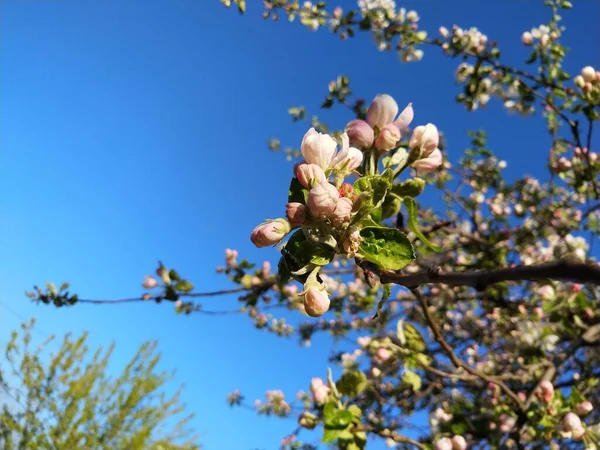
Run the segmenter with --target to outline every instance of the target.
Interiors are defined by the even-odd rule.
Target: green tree
[[[5,357],[0,366],[0,397],[2,404],[0,415],[0,447],[4,450],[50,449],[63,450],[86,449],[197,450],[196,437],[186,425],[192,415],[185,415],[179,392],[167,396],[163,388],[172,377],[171,373],[156,371],[161,356],[156,352],[156,342],[144,343],[119,374],[111,377],[109,363],[114,350],[114,344],[105,349],[101,347],[91,351],[86,342],[88,337],[87,332],[76,338],[68,334],[54,353],[47,351],[55,340],[53,336],[35,348],[33,344],[32,333],[34,319],[22,325],[20,332],[14,331],[5,349]]]

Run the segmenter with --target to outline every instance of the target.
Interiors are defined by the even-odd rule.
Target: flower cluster
[[[310,316],[317,317],[329,310],[331,303],[326,283],[316,275],[321,267],[331,262],[336,255],[354,257],[359,251],[361,240],[360,231],[364,221],[374,222],[367,214],[376,207],[370,203],[373,193],[362,187],[356,191],[354,186],[345,181],[349,175],[379,177],[379,159],[389,151],[407,155],[397,174],[405,167],[412,166],[418,175],[436,170],[442,163],[442,154],[439,148],[439,133],[434,124],[420,125],[413,129],[411,135],[406,132],[414,116],[412,105],[407,105],[401,113],[395,100],[390,95],[382,94],[376,96],[370,105],[365,120],[353,120],[348,123],[341,137],[341,149],[334,137],[311,128],[303,137],[301,145],[303,160],[296,164],[286,207],[286,217],[266,221],[255,228],[249,237],[258,248],[277,244],[294,229],[300,228],[300,234],[294,233],[283,249],[284,261],[292,276],[304,284],[302,310]],[[397,193],[385,204],[386,189],[391,188],[392,171],[388,170],[385,180],[378,182],[387,184],[378,205],[391,205],[385,210],[388,218],[398,207],[400,198]],[[399,149],[404,132],[406,136],[408,149]],[[421,179],[419,187],[412,190],[420,193],[424,184]]]

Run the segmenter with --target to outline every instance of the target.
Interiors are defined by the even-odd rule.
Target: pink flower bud
[[[441,26],[439,29],[439,33],[443,38],[447,38],[449,35],[449,30],[445,27]]]
[[[151,289],[157,286],[158,284],[157,280],[152,276],[146,276],[142,284],[143,287],[147,289]]]
[[[382,152],[395,148],[401,137],[401,134],[397,127],[393,124],[389,124],[384,126],[381,130],[379,135],[375,143],[375,147],[378,151]]]
[[[296,202],[289,202],[286,206],[286,217],[292,227],[300,227],[306,221],[307,215],[307,208],[303,204]]]
[[[386,125],[392,123],[398,112],[398,105],[392,97],[386,94],[378,94],[373,100],[367,112],[367,123],[372,127],[377,126],[380,130]]]
[[[337,202],[335,209],[332,214],[328,216],[328,217],[334,226],[338,227],[350,219],[352,211],[352,207],[353,203],[351,199],[347,197],[341,197]]]
[[[579,416],[572,412],[568,412],[563,418],[562,425],[564,430],[572,433],[574,438],[577,434],[580,438],[583,433],[579,434],[579,430],[583,430],[581,419],[580,420]]]
[[[529,32],[524,32],[522,35],[521,39],[523,44],[527,46],[529,46],[532,44],[533,40],[533,35]]]
[[[349,122],[346,126],[345,130],[349,137],[350,143],[364,149],[368,149],[372,146],[374,138],[374,132],[370,125],[366,121],[356,119]]]
[[[301,151],[307,163],[312,164],[316,164],[324,170],[328,168],[336,153],[337,143],[332,137],[326,134],[318,133],[313,127],[304,135],[301,146]]]
[[[581,74],[581,75],[586,82],[590,82],[590,83],[594,82],[595,78],[596,71],[595,70],[592,66],[587,66],[582,69]]]
[[[434,444],[434,450],[453,450],[453,444],[451,439],[446,437],[437,440]]]
[[[393,124],[397,127],[400,132],[407,127],[412,121],[414,117],[414,111],[411,103],[409,103],[401,113]]]
[[[543,398],[545,402],[549,403],[553,396],[554,390],[553,384],[548,380],[544,380],[540,383],[539,387],[541,391],[542,398]]]
[[[430,123],[425,126],[422,134],[420,146],[422,151],[421,156],[424,157],[428,157],[438,147],[439,141],[439,134],[436,126]]]
[[[578,75],[574,78],[574,82],[577,87],[582,88],[584,87],[586,82],[585,81],[583,77],[584,76]]]
[[[516,418],[503,414],[500,417],[500,424],[499,428],[503,433],[507,433],[511,432],[514,427],[516,423]]]
[[[330,390],[329,386],[325,384],[321,378],[316,377],[311,380],[310,390],[313,396],[316,403],[319,404],[324,404],[326,400]]]
[[[460,435],[456,435],[451,439],[453,447],[452,445],[453,450],[466,450],[467,448],[467,443],[464,437]]]
[[[390,351],[385,348],[381,347],[379,348],[378,348],[375,355],[381,362],[385,362],[390,359],[392,355]]]
[[[584,401],[584,402],[577,404],[576,407],[577,414],[581,415],[585,415],[590,413],[593,409],[593,404],[589,401]]]
[[[345,172],[350,172],[354,170],[359,167],[362,163],[363,159],[363,154],[358,148],[350,147],[347,152],[346,157],[342,160],[340,162],[336,167]]]
[[[290,223],[284,219],[277,219],[262,223],[253,229],[250,237],[255,246],[260,248],[277,244],[291,229]]]
[[[436,149],[426,158],[418,160],[413,163],[413,167],[416,169],[418,174],[425,173],[433,171],[442,165],[443,159],[440,149]]]
[[[322,168],[315,164],[300,164],[296,169],[295,173],[301,185],[308,189],[311,189],[315,186],[327,180],[327,178]]]
[[[312,317],[318,317],[322,315],[328,311],[330,304],[330,300],[326,291],[323,290],[316,287],[309,287],[306,292],[304,296],[304,307],[307,314]]]
[[[311,189],[308,196],[308,207],[311,214],[315,217],[325,217],[330,215],[335,210],[338,200],[340,197],[339,191],[332,185],[326,181],[324,181]]]

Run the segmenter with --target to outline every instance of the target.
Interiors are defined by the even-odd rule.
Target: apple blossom
[[[409,142],[409,148],[414,149],[419,148],[421,152],[419,157],[425,158],[431,155],[437,148],[439,144],[439,134],[436,126],[430,123],[424,126],[418,126],[414,129]]]
[[[453,445],[452,449],[455,450],[465,450],[468,448],[466,439],[463,436],[459,435],[455,435],[451,440]]]
[[[356,119],[349,122],[346,126],[345,130],[348,135],[351,144],[356,145],[361,148],[368,149],[373,145],[374,137],[374,132],[371,126],[365,121]]]
[[[289,202],[286,206],[286,217],[292,227],[298,227],[303,225],[306,220],[308,211],[305,205],[297,202]]]
[[[578,440],[582,437],[585,432],[581,420],[578,415],[572,412],[568,412],[563,418],[562,423],[563,429],[566,433],[570,434],[573,439]]]
[[[351,199],[347,197],[342,197],[338,199],[335,209],[328,217],[334,226],[338,227],[350,219],[352,211],[352,207],[353,203]]]
[[[395,148],[401,138],[401,134],[396,125],[392,124],[387,124],[381,129],[380,133],[375,142],[375,147],[377,150],[383,152]]]
[[[147,289],[151,289],[157,286],[158,284],[157,280],[152,276],[148,275],[149,276],[146,276],[142,284],[143,287]]]
[[[314,128],[310,128],[308,132],[304,136],[301,146],[301,152],[307,163],[311,164],[315,164],[319,166],[324,170],[328,168],[336,153],[337,144],[335,140],[329,135],[317,132]]]
[[[354,257],[357,252],[358,252],[360,243],[360,234],[357,229],[349,230],[346,238],[343,242],[343,249],[346,254],[350,257]]]
[[[328,385],[324,383],[324,381],[320,378],[316,377],[311,379],[310,389],[316,404],[324,404],[327,399],[330,389]]]
[[[433,171],[442,165],[443,159],[442,155],[440,150],[436,148],[427,158],[417,160],[411,165],[416,169],[418,174],[425,173]]]
[[[349,147],[346,156],[335,166],[335,170],[338,170],[343,175],[351,172],[356,169],[362,164],[363,158],[363,153],[358,149],[354,147]]]
[[[529,32],[524,32],[522,35],[521,39],[523,44],[527,46],[529,46],[532,44],[533,40],[533,35]]]
[[[311,214],[315,217],[325,217],[333,213],[337,205],[338,200],[340,197],[339,191],[333,185],[326,181],[324,181],[311,189],[308,196],[308,208]]]
[[[312,317],[318,317],[322,315],[329,310],[330,305],[330,301],[329,297],[327,293],[324,289],[318,287],[310,286],[306,291],[304,295],[304,307],[307,314]]]
[[[367,113],[366,121],[372,128],[377,127],[381,130],[384,126],[393,122],[398,112],[398,106],[395,100],[390,95],[384,94],[378,94],[371,103]]]
[[[584,415],[588,414],[593,410],[593,406],[591,402],[589,401],[585,401],[576,405],[576,410],[578,415]]]
[[[453,443],[451,439],[447,437],[443,437],[443,438],[437,440],[434,445],[434,450],[453,450]]]
[[[541,391],[541,395],[544,401],[548,403],[552,399],[554,392],[554,388],[553,384],[549,381],[547,380],[543,380],[542,382],[541,380],[539,387]]]
[[[595,79],[596,73],[595,69],[591,66],[585,66],[581,71],[581,75],[585,81],[585,82],[589,82],[592,83]]]
[[[250,237],[255,246],[260,248],[277,244],[291,229],[290,223],[284,219],[277,219],[275,220],[270,220],[259,225],[253,229]]]
[[[315,164],[308,164],[304,163],[297,166],[295,173],[296,177],[302,186],[308,189],[312,189],[315,186],[327,180],[325,173],[321,167]]]

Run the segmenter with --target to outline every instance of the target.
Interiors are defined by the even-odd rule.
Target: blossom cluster
[[[298,198],[290,198],[286,206],[286,217],[266,221],[253,230],[250,237],[253,243],[259,248],[277,244],[294,229],[300,228],[307,239],[312,241],[328,236],[336,254],[353,258],[359,250],[361,238],[359,232],[360,224],[353,220],[369,193],[357,193],[351,184],[345,181],[347,177],[379,174],[378,161],[384,153],[399,149],[403,134],[407,137],[408,150],[402,149],[408,156],[407,163],[420,175],[437,169],[442,163],[442,154],[439,148],[439,133],[434,124],[419,125],[408,134],[408,128],[414,117],[412,105],[408,104],[400,114],[396,101],[390,95],[380,94],[375,97],[368,109],[365,120],[359,119],[349,121],[341,138],[341,149],[332,135],[317,132],[313,127],[304,135],[301,146],[301,153],[304,159],[294,166],[294,179],[306,195]],[[304,283],[304,289],[300,294],[303,299],[303,310],[310,316],[317,317],[325,313],[331,305],[326,284],[316,277],[318,267],[312,269]]]

